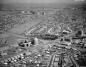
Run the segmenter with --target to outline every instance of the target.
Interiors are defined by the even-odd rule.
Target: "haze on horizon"
[[[44,7],[51,8],[49,7],[58,8],[62,8],[66,6],[67,4],[67,6],[72,4],[75,3],[73,4],[79,3],[74,1],[76,0],[0,0],[0,8],[1,10],[6,9],[20,9],[18,8],[23,9],[25,9],[31,7]],[[79,0],[79,1],[80,1],[81,0]]]
[[[0,3],[6,4],[13,3],[37,3],[35,4],[42,3],[42,4],[45,3],[43,4],[50,3],[70,3],[75,1],[73,0],[0,0]]]

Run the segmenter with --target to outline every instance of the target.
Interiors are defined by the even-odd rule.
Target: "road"
[[[58,52],[58,51],[53,54],[52,55],[49,63],[47,67],[54,67],[54,62],[56,62],[58,61],[55,61],[56,55]]]
[[[50,61],[47,67],[53,67],[53,63],[55,56],[55,52],[51,57]]]

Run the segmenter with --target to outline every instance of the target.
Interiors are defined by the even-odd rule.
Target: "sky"
[[[3,3],[62,3],[69,2],[73,2],[73,0],[0,0],[2,4]]]

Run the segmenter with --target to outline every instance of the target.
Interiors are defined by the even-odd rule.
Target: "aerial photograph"
[[[84,0],[0,0],[0,67],[86,67],[86,1]]]

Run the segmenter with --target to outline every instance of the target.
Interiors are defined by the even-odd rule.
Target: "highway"
[[[54,62],[57,62],[58,64],[59,60],[57,61],[55,61],[56,57],[56,54],[58,54],[58,51],[57,51],[53,54],[52,55],[50,61],[47,67],[54,67]],[[59,56],[58,57],[59,59]],[[60,65],[60,67],[61,67],[61,66]]]
[[[53,67],[53,63],[55,56],[55,52],[51,57],[49,64],[47,67]]]

